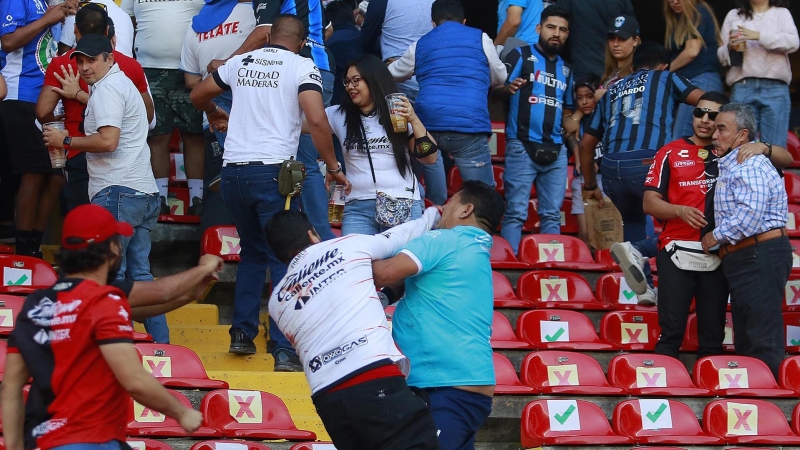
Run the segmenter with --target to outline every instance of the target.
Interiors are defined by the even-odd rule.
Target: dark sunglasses
[[[715,120],[720,111],[714,111],[708,108],[703,108],[695,107],[693,110],[693,116],[696,118],[702,118],[707,113],[710,120]]]
[[[85,7],[89,5],[94,5],[100,8],[101,8],[107,12],[107,6],[104,4],[100,3],[96,3],[92,1],[81,1],[77,4],[79,9]]]

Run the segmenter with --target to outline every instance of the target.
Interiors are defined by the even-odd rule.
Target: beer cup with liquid
[[[403,102],[402,98],[406,96],[401,93],[395,93],[385,96],[390,112],[390,116],[394,132],[403,133],[407,132],[407,121],[405,117],[397,113],[396,114],[397,108],[401,106]]]
[[[345,186],[341,185],[333,185],[330,191],[329,208],[328,210],[330,223],[341,223],[345,204]]]
[[[64,148],[60,148],[48,147],[49,155],[51,162],[52,168],[57,169],[64,168],[66,161],[66,151]],[[42,128],[56,129],[61,130],[65,130],[64,121],[57,121],[44,124]]]

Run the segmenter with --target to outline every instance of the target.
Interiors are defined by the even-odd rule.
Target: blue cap
[[[197,15],[193,18],[192,25],[192,29],[198,33],[204,33],[210,31],[223,23],[229,16],[235,7],[240,2],[237,0],[205,0],[205,4]]]

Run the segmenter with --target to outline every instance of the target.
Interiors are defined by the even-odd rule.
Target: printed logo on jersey
[[[198,42],[202,42],[206,40],[211,39],[218,37],[227,35],[240,33],[239,27],[240,21],[230,22],[224,23],[220,25],[216,28],[204,33],[197,33],[198,38]]]
[[[36,61],[42,73],[45,73],[51,59],[57,55],[57,43],[52,34],[51,30],[49,28],[39,39],[37,43]]]
[[[63,419],[59,419],[51,420],[44,422],[37,426],[33,428],[32,433],[33,437],[37,438],[42,436],[48,433],[56,430],[62,427],[67,424],[67,419],[65,418]]]
[[[66,304],[59,302],[55,302],[44,296],[27,314],[28,318],[35,324],[42,327],[48,327],[61,324],[74,323],[76,319],[77,314],[61,315],[65,313],[74,313],[82,303],[82,300],[75,300]]]
[[[694,160],[688,160],[686,161],[675,161],[673,165],[674,168],[688,167],[696,165]]]
[[[41,0],[34,0],[34,1],[36,8],[38,14],[44,14],[46,13],[47,5]]]
[[[315,261],[302,267],[299,271],[287,274],[282,285],[278,291],[277,298],[278,302],[295,301],[295,310],[301,310],[311,298],[326,286],[343,275],[346,271],[339,266],[344,264],[344,257],[339,255],[339,249],[334,249],[327,252]]]
[[[532,55],[527,58],[527,61],[536,62],[534,63],[539,62],[538,58],[535,55],[531,54]]]
[[[556,75],[545,71],[540,70],[536,70],[535,72],[530,74],[530,82],[536,82],[546,85],[544,86],[555,87],[561,90],[566,90],[567,86],[566,82],[559,80]],[[564,69],[568,70],[565,66]]]
[[[561,108],[562,106],[561,102],[556,98],[544,95],[531,95],[528,100],[530,104],[537,104],[541,103],[547,106],[553,106],[551,107]]]
[[[632,77],[628,77],[619,81],[610,88],[609,93],[611,102],[613,102],[621,97],[645,92],[647,82],[649,81],[650,71],[643,71]]]
[[[324,366],[331,362],[336,361],[336,365],[340,362],[338,360],[353,350],[368,343],[367,336],[363,336],[349,341],[319,355],[312,358],[308,365],[313,374]]]
[[[57,342],[70,339],[70,328],[65,328],[67,329],[49,330],[40,329],[33,337],[34,341],[41,345],[45,345],[51,342]]]

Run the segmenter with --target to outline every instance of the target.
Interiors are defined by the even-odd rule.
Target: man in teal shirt
[[[397,255],[390,259],[372,263],[376,286],[390,286],[405,280],[406,295],[398,305],[392,320],[394,342],[410,361],[411,367],[407,382],[411,386],[425,390],[430,398],[430,407],[439,433],[439,442],[442,450],[473,449],[476,432],[490,414],[495,380],[490,342],[493,307],[493,291],[490,258],[493,231],[499,224],[505,209],[503,200],[495,190],[481,182],[468,180],[443,208],[442,217],[437,228],[412,241]]]
[[[538,41],[539,37],[535,27],[540,23],[540,17],[544,7],[542,0],[500,0],[498,7],[498,32],[494,43],[497,47],[506,45],[506,40],[512,37],[525,42],[529,45],[535,45]]]

